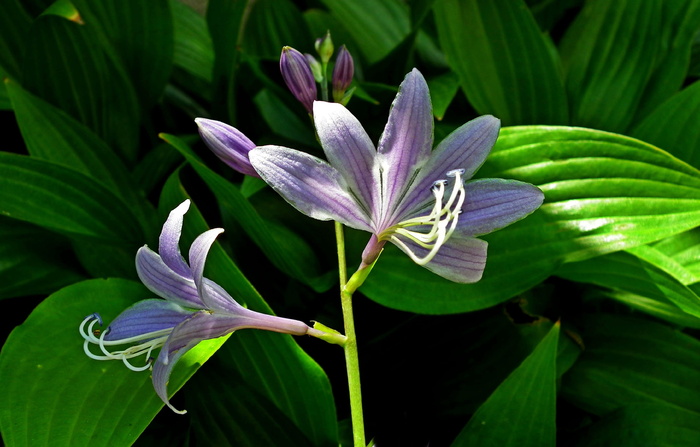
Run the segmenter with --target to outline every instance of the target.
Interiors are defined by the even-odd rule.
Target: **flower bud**
[[[350,85],[354,74],[354,62],[351,55],[344,45],[340,49],[335,64],[332,77],[333,96],[334,102],[343,103],[345,92]]]
[[[282,76],[286,84],[297,100],[302,103],[309,113],[312,113],[314,100],[317,98],[317,87],[308,61],[304,55],[291,47],[285,46],[282,50],[280,61],[280,68]]]
[[[318,84],[322,82],[324,77],[322,64],[312,55],[304,52],[304,56],[306,57],[315,80]]]
[[[251,164],[248,155],[249,151],[253,149],[256,145],[242,133],[233,127],[222,122],[198,117],[195,121],[199,128],[199,132],[202,139],[210,150],[225,163],[232,168],[237,171],[250,176],[260,177]]]
[[[315,48],[320,57],[323,64],[327,64],[329,61],[334,51],[334,48],[330,33],[328,30],[324,37],[316,39],[315,44]]]

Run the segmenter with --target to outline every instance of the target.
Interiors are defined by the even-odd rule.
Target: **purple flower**
[[[340,49],[334,66],[332,78],[332,84],[333,88],[332,92],[334,101],[338,103],[343,103],[345,92],[350,85],[352,81],[354,73],[354,63],[351,55],[344,45]]]
[[[242,133],[235,128],[229,125],[219,121],[202,118],[196,118],[195,121],[198,126],[200,135],[202,139],[210,150],[226,164],[235,170],[246,175],[260,177],[250,163],[248,155],[249,151],[255,147],[254,143]]]
[[[315,80],[310,67],[309,62],[303,54],[290,47],[283,47],[280,59],[280,68],[282,76],[286,84],[298,101],[302,103],[309,113],[312,113],[313,102],[317,97],[317,89]]]
[[[532,185],[514,180],[490,179],[469,180],[483,163],[497,138],[501,121],[491,116],[482,116],[463,125],[452,133],[433,150],[433,120],[428,87],[421,73],[415,69],[406,77],[392,106],[388,122],[376,148],[357,119],[342,105],[316,101],[314,105],[314,123],[328,162],[302,152],[276,146],[257,147],[249,153],[251,163],[265,181],[300,212],[320,220],[335,220],[350,227],[370,232],[372,236],[363,253],[361,268],[373,264],[387,240],[394,243],[415,262],[448,279],[462,283],[477,282],[481,277],[486,263],[487,243],[475,237],[495,231],[523,218],[538,208],[543,200],[543,193]]]
[[[130,369],[138,371],[153,367],[152,378],[155,391],[167,406],[177,413],[185,413],[174,408],[169,402],[167,391],[167,383],[174,366],[182,355],[202,341],[220,337],[239,329],[254,328],[302,336],[312,329],[303,322],[260,313],[242,307],[220,286],[203,276],[204,265],[209,249],[222,229],[209,230],[197,237],[189,250],[189,266],[180,254],[179,242],[184,216],[189,207],[188,199],[172,211],[163,227],[159,242],[159,255],[144,245],[137,253],[136,266],[139,277],[147,288],[163,299],[149,299],[138,302],[124,311],[98,337],[93,329],[96,323],[103,324],[98,313],[86,317],[79,328],[84,340],[84,350],[89,357],[99,360],[121,359]],[[130,359],[144,355],[146,359],[145,365],[137,367],[130,364]],[[154,349],[160,348],[160,353],[152,366],[150,356]],[[90,345],[97,345],[102,354],[94,354],[90,349]],[[113,347],[128,344],[133,345],[124,349],[109,351]]]

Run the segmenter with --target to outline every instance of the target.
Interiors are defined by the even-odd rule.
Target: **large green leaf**
[[[148,108],[156,102],[162,93],[172,68],[174,43],[172,18],[168,0],[152,0],[145,2],[138,0],[102,0],[98,2],[82,0],[72,0],[75,4],[85,22],[91,25],[101,38],[105,39],[103,45],[118,56],[134,86],[139,100],[144,107]]]
[[[54,15],[46,15],[34,20],[26,47],[21,80],[23,86],[29,91],[63,110],[90,128],[113,148],[120,150],[122,155],[130,160],[134,160],[139,130],[140,113],[135,92],[123,69],[101,44],[102,40],[94,28],[98,24],[92,23],[82,25]]]
[[[541,32],[525,4],[520,0],[467,0],[441,0],[435,4],[434,9],[439,38],[449,64],[461,79],[462,88],[470,102],[480,114],[494,114],[507,125],[522,124],[568,124],[568,110],[559,63],[552,45]]]
[[[138,217],[146,233],[155,232],[154,210],[146,200],[143,194],[134,184],[132,177],[123,163],[106,144],[86,127],[62,111],[22,89],[16,82],[6,82],[17,121],[21,130],[24,142],[31,156],[38,159],[43,159],[79,172],[104,186],[117,196],[121,198]]]
[[[489,254],[483,279],[476,284],[462,285],[449,282],[415,265],[404,255],[391,247],[385,251],[361,291],[372,299],[389,307],[421,313],[456,313],[489,307],[528,289],[552,274],[558,264],[582,260],[659,240],[700,225],[700,172],[657,148],[628,137],[580,128],[531,126],[504,129],[492,153],[478,174],[483,177],[512,178],[538,185],[545,193],[545,203],[535,214],[505,229],[484,237],[489,243]]]
[[[31,18],[23,8],[19,0],[7,0],[3,2],[3,11],[0,15],[0,66],[5,73],[15,79],[19,77],[21,64],[24,50],[24,44],[31,25]]]
[[[119,241],[123,243],[142,244],[145,238],[137,220],[124,202],[100,184],[79,172],[46,161],[0,151],[0,213],[21,220],[26,221],[71,236],[83,236],[109,242]]]
[[[176,67],[188,73],[194,78],[209,84],[212,80],[214,60],[213,44],[204,18],[185,3],[177,0],[171,0],[170,5],[173,15],[174,37],[174,51],[173,62]]]
[[[225,344],[217,356],[220,367],[228,377],[236,376],[240,385],[252,388],[240,395],[230,390],[222,391],[231,404],[226,406],[228,411],[236,414],[236,419],[245,420],[256,418],[264,422],[269,416],[264,410],[274,407],[273,414],[280,412],[291,420],[312,445],[337,445],[337,425],[334,402],[328,379],[319,365],[300,348],[291,336],[264,331],[246,330],[237,332],[229,343]],[[215,244],[208,256],[206,275],[228,290],[240,302],[257,311],[271,313],[271,309],[245,277],[219,244]],[[185,199],[186,195],[175,174],[167,183],[161,199],[161,208],[164,214]],[[207,225],[194,205],[186,215],[183,230],[183,239],[190,242],[199,234],[207,230]],[[230,431],[236,427],[227,422],[221,427],[221,419],[210,421],[230,437],[235,436]],[[261,399],[255,408],[245,404],[256,395]],[[249,427],[254,431],[260,427]],[[239,440],[243,435],[237,435]]]
[[[329,286],[328,281],[320,275],[317,260],[313,252],[306,242],[289,231],[282,233],[278,231],[273,231],[271,227],[257,212],[243,195],[237,187],[205,166],[192,152],[182,140],[174,136],[162,134],[162,138],[169,143],[182,154],[217,196],[223,211],[238,221],[244,230],[253,241],[265,254],[275,266],[292,277],[320,290],[327,290]]]
[[[660,106],[637,126],[632,132],[633,136],[658,146],[696,167],[700,167],[700,81],[693,84],[671,98]]]
[[[581,336],[586,349],[574,365],[563,377],[561,395],[576,406],[597,415],[604,415],[623,407],[637,403],[668,404],[700,413],[700,342],[695,338],[661,324],[641,319],[606,315],[592,315],[584,320]]]
[[[584,429],[575,431],[574,447],[642,447],[653,446],[694,447],[700,444],[700,414],[668,405],[654,404],[633,404],[616,410]]]
[[[653,245],[655,249],[660,251],[679,263],[688,271],[696,277],[700,277],[700,228],[697,228],[660,241]],[[696,280],[691,282],[683,282],[687,284],[698,282]]]
[[[556,395],[556,360],[560,325],[556,323],[548,334],[518,368],[514,370],[477,411],[453,443],[452,447],[473,446],[526,447],[531,446],[544,447],[556,445],[555,411]]]
[[[686,324],[692,327],[700,327],[700,297],[669,274],[640,258],[628,253],[619,252],[576,263],[565,264],[555,273],[559,276],[579,282],[591,283],[636,295],[640,298],[636,300],[631,296],[619,296],[626,302],[636,308],[680,324]],[[689,315],[685,315],[677,310],[681,310]]]
[[[147,372],[135,373],[118,361],[100,362],[87,357],[83,351],[78,327],[85,316],[98,311],[107,323],[132,303],[152,295],[141,284],[124,280],[111,279],[86,281],[65,288],[50,296],[35,309],[27,320],[12,332],[0,354],[0,428],[5,443],[8,447],[31,446],[58,446],[131,445],[164,405],[156,395]],[[201,343],[180,360],[169,381],[169,391],[175,392],[224,341],[225,337]]]
[[[661,51],[661,41],[664,30],[662,20],[662,0],[650,0],[641,2],[634,0],[621,0],[612,2],[605,0],[593,0],[586,2],[578,17],[568,29],[561,42],[560,49],[572,113],[571,122],[577,125],[621,132],[630,125],[642,101],[642,96],[654,71],[658,56]]]

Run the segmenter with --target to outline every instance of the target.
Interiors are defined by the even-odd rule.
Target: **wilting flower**
[[[249,151],[255,147],[254,143],[242,133],[235,128],[222,122],[214,120],[202,118],[196,118],[195,121],[198,126],[200,135],[202,139],[212,152],[225,163],[235,170],[249,176],[260,177],[250,163],[248,155]]]
[[[202,234],[193,242],[189,252],[189,265],[184,261],[179,249],[179,242],[184,216],[189,207],[189,199],[172,211],[163,227],[159,242],[159,255],[144,245],[137,253],[136,266],[139,277],[147,288],[163,299],[149,299],[138,302],[123,312],[98,336],[94,329],[95,324],[103,324],[97,313],[86,317],[79,328],[84,340],[84,350],[89,357],[99,360],[121,359],[129,368],[138,371],[153,367],[152,380],[156,393],[174,412],[185,413],[174,408],[169,402],[167,391],[167,383],[173,367],[183,354],[204,340],[217,338],[242,328],[255,328],[297,335],[302,335],[315,331],[303,322],[260,313],[245,308],[236,302],[222,287],[202,275],[208,252],[215,239],[224,230],[215,228]],[[138,367],[131,364],[130,359],[145,355],[146,363]],[[161,347],[159,355],[152,366],[150,356],[153,350]],[[102,353],[96,355],[90,350],[90,345],[96,345]],[[117,346],[129,344],[133,345],[120,350],[110,350]]]
[[[358,120],[342,105],[318,101],[314,103],[314,123],[328,162],[302,152],[278,146],[257,147],[249,153],[251,163],[265,181],[299,211],[315,219],[334,220],[353,228],[371,232],[372,236],[363,253],[362,268],[373,263],[388,240],[394,243],[415,262],[448,279],[464,283],[477,282],[481,277],[486,263],[487,243],[475,237],[487,234],[523,218],[538,208],[543,200],[543,193],[532,185],[514,180],[482,179],[467,182],[484,162],[497,138],[500,122],[492,116],[482,116],[463,125],[452,133],[433,150],[433,121],[428,87],[422,75],[415,69],[407,75],[393,104],[387,124],[376,149]]]
[[[345,92],[350,85],[354,74],[354,65],[353,58],[347,49],[344,44],[340,49],[334,66],[332,78],[332,94],[335,102],[345,104],[344,100]]]
[[[297,100],[302,103],[309,113],[312,113],[313,102],[317,97],[317,89],[315,79],[310,67],[309,62],[303,54],[291,47],[283,47],[280,59],[280,70],[283,78],[286,84]]]

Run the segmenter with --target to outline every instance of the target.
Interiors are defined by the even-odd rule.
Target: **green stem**
[[[352,292],[346,289],[347,279],[347,270],[345,254],[345,244],[342,224],[335,222],[335,228],[338,251],[339,271],[341,302],[343,314],[346,340],[344,346],[349,390],[354,447],[366,447],[365,438],[361,391],[358,353],[352,306]]]

